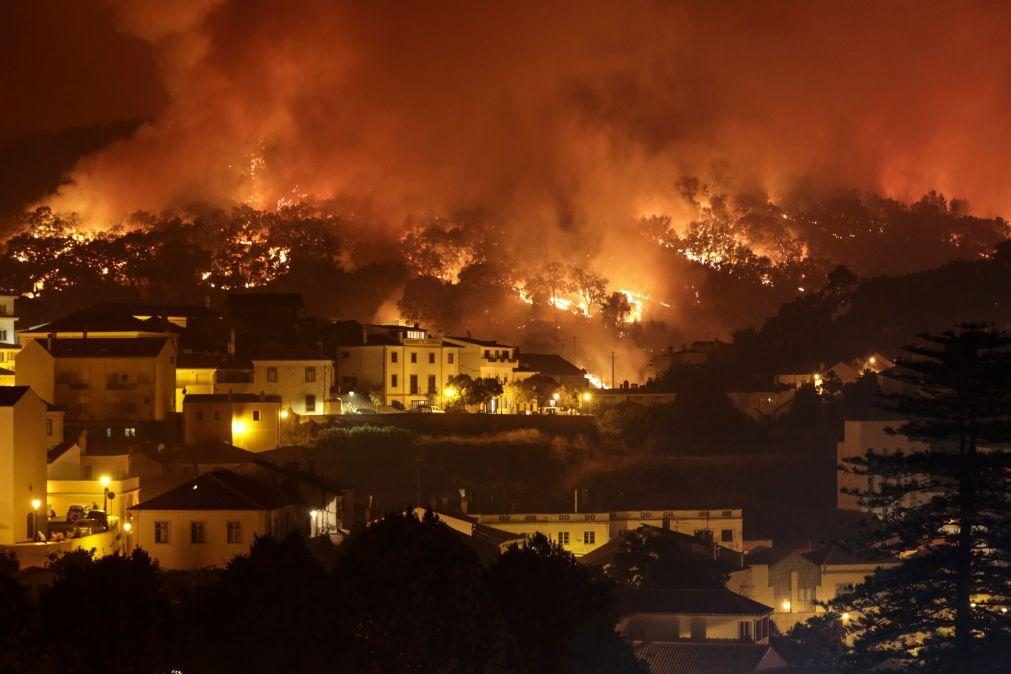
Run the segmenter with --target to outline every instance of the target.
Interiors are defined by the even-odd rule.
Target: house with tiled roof
[[[255,479],[227,470],[209,471],[164,493],[130,507],[131,525],[129,545],[143,548],[166,569],[194,569],[225,566],[234,556],[246,553],[255,538],[261,536],[283,537],[295,530],[306,531],[308,527],[308,512],[300,504],[297,496]]]
[[[768,643],[772,608],[726,589],[626,588],[618,592],[619,615],[618,632],[631,641],[671,641],[686,640],[697,641],[714,640],[764,644]]]

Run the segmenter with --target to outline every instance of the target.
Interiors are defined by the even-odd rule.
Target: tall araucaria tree
[[[908,453],[874,453],[848,460],[842,469],[867,478],[868,489],[856,492],[862,506],[877,514],[859,541],[869,551],[889,553],[900,560],[896,566],[881,570],[834,605],[853,616],[848,628],[854,638],[851,665],[860,672],[884,665],[914,671],[974,674],[1011,671],[1011,587],[1008,477],[1011,455],[1004,444],[1011,441],[1011,336],[988,325],[967,324],[939,335],[921,335],[922,343],[906,347],[907,354],[887,376],[901,385],[901,393],[885,394],[881,405],[905,420],[892,431],[924,443],[925,449]]]

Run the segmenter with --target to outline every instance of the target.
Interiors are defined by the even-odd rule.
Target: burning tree
[[[856,492],[862,504],[879,515],[860,542],[865,549],[888,553],[902,560],[897,566],[879,571],[851,594],[838,599],[836,608],[858,616],[848,627],[855,639],[853,658],[861,672],[887,663],[920,667],[927,671],[968,673],[1006,671],[1011,635],[1007,611],[1011,593],[1009,506],[1008,483],[1011,454],[998,445],[1011,440],[1011,335],[980,325],[963,325],[956,331],[922,336],[926,343],[907,347],[911,357],[901,360],[897,372],[890,375],[910,392],[886,396],[884,405],[908,420],[897,431],[929,445],[927,450],[906,454],[871,453],[848,461],[847,471],[869,478],[869,489]]]

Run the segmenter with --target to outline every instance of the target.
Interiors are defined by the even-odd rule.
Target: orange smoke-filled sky
[[[31,134],[140,118],[146,120],[133,134],[80,158],[64,185],[43,201],[59,209],[79,211],[92,226],[101,226],[139,209],[154,211],[201,202],[271,207],[302,195],[365,197],[392,215],[481,207],[551,240],[582,231],[597,232],[647,212],[675,212],[674,180],[687,173],[776,194],[800,185],[872,189],[905,200],[931,189],[968,199],[979,215],[1011,215],[1011,3],[579,2],[367,2],[228,0],[113,2],[93,0],[4,6],[1,74],[0,143]]]

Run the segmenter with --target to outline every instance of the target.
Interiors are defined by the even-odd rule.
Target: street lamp
[[[792,604],[790,600],[791,599],[784,599],[782,603],[782,609],[787,612],[791,611]]]
[[[123,528],[126,533],[130,533],[132,530],[132,523],[128,521],[124,523]]]
[[[32,539],[33,541],[37,540],[38,533],[37,519],[38,515],[38,511],[41,505],[40,499],[36,498],[31,500],[31,505],[33,509],[33,526]]]
[[[103,488],[103,512],[107,514],[107,506],[109,491],[109,486],[111,479],[108,475],[104,475],[100,477],[100,483]]]
[[[310,529],[310,536],[316,536],[316,522],[318,514],[317,510],[314,509],[310,511],[311,526]]]

